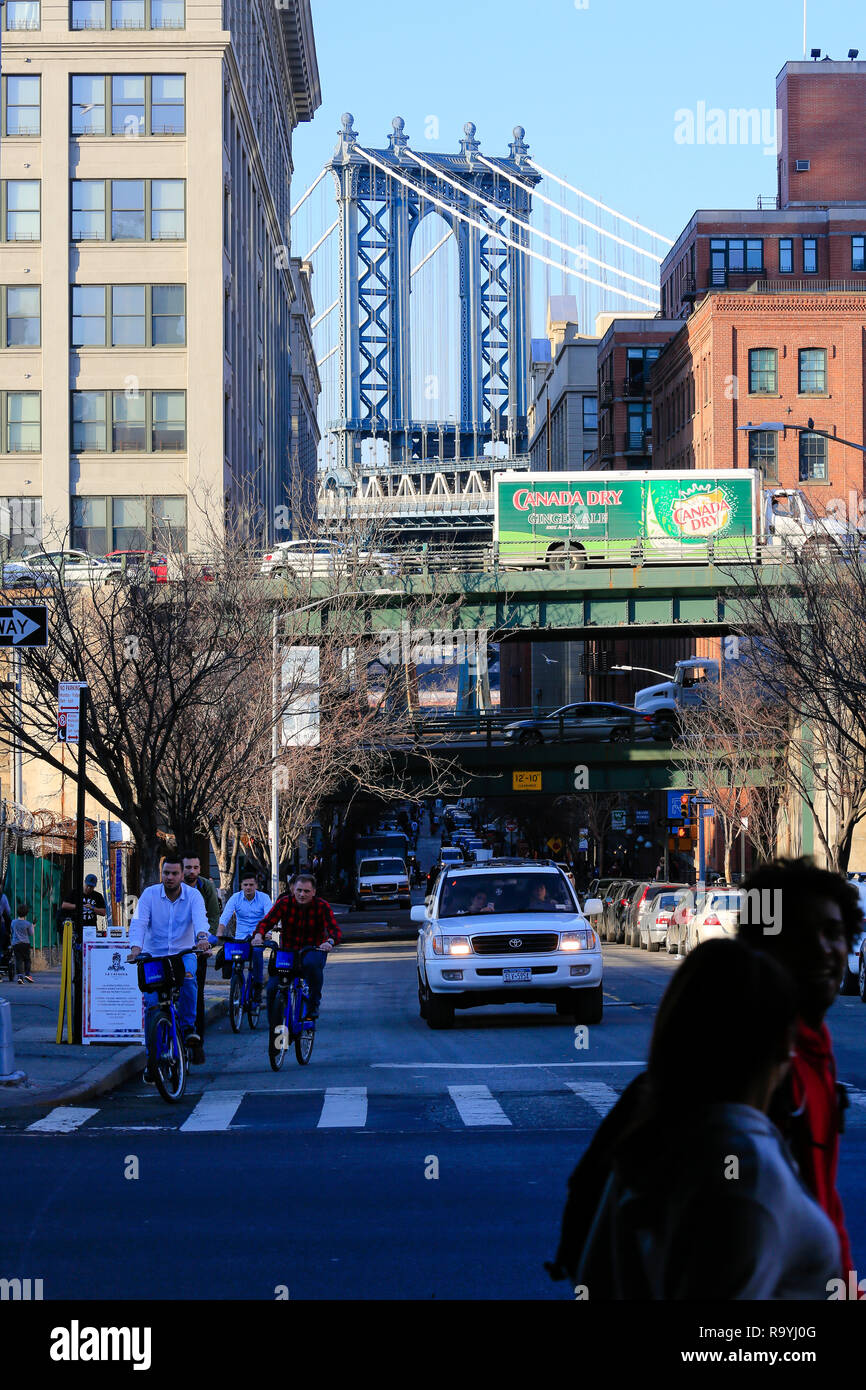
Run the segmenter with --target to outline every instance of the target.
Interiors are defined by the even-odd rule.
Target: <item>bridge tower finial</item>
[[[474,138],[476,133],[476,126],[474,122],[469,121],[464,126],[464,137],[460,142],[461,154],[471,163],[473,156],[480,148],[480,142]]]
[[[399,158],[403,151],[409,144],[409,137],[405,135],[405,121],[403,117],[399,116],[395,116],[392,121],[392,134],[388,136],[390,151]]]
[[[358,134],[354,128],[354,118],[352,113],[345,112],[341,118],[341,128],[339,132],[339,140],[335,152],[335,159],[347,160],[354,154],[356,145],[358,141]]]
[[[509,152],[511,160],[518,165],[522,165],[529,158],[529,146],[525,141],[525,130],[522,126],[518,125],[513,128],[514,141],[509,144]]]

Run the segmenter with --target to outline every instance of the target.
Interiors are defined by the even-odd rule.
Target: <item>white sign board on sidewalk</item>
[[[137,966],[126,961],[130,947],[128,941],[106,942],[90,942],[83,944],[84,989],[82,1041],[86,1044],[93,1042],[125,1042],[131,1044],[144,1042],[143,997],[138,986]]]

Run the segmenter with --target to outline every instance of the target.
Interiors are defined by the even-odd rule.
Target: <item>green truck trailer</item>
[[[764,532],[758,473],[753,470],[735,470],[676,472],[658,470],[645,472],[575,473],[501,473],[496,480],[494,535],[500,565],[578,567],[587,563],[633,563],[648,559],[701,563],[711,559],[752,558]]]

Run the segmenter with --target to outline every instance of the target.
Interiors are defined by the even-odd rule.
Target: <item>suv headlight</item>
[[[560,950],[567,951],[591,950],[596,948],[598,944],[596,934],[592,929],[582,929],[577,931],[562,933],[560,937]]]
[[[463,956],[470,954],[472,950],[468,937],[464,936],[446,937],[433,936],[431,944],[434,954],[440,955]]]

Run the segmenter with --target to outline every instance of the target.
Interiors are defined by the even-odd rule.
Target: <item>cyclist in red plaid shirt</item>
[[[302,871],[294,879],[288,892],[279,898],[257,926],[253,940],[276,928],[280,927],[280,945],[282,949],[296,951],[308,946],[301,963],[303,977],[310,986],[309,1017],[317,1019],[323,986],[323,975],[328,953],[341,941],[341,932],[330,905],[318,895],[315,875]],[[269,1019],[278,986],[273,964],[269,964],[267,1002]]]

